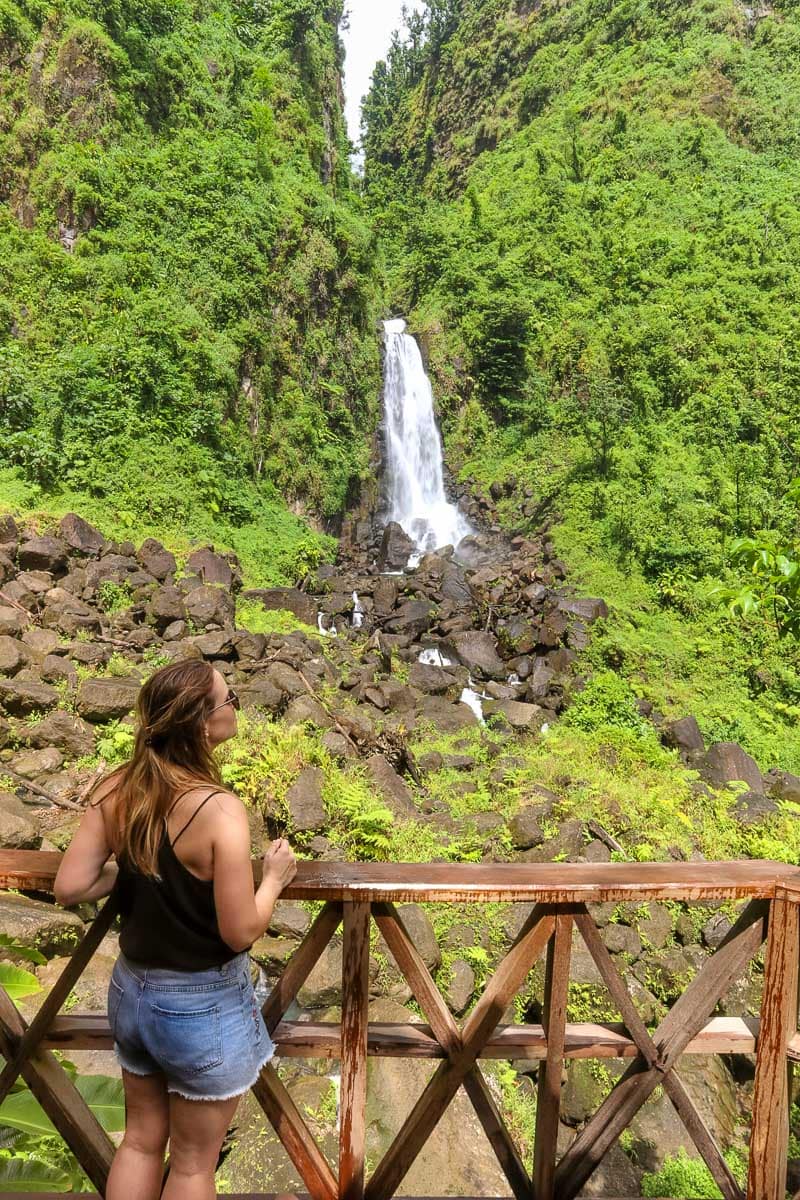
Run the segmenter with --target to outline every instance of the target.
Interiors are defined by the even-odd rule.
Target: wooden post
[[[554,1184],[564,1051],[571,953],[572,919],[570,915],[557,915],[554,935],[548,947],[543,1018],[547,1044],[547,1057],[539,1071],[537,1114],[534,1151],[534,1193],[537,1200],[552,1200]]]
[[[754,1091],[748,1186],[749,1200],[784,1200],[786,1188],[788,1139],[789,1135],[789,1067],[787,1055],[789,1039],[797,1032],[800,919],[800,905],[787,900],[773,900],[770,913],[760,1029],[757,1045],[757,1062]]]
[[[339,1179],[339,1200],[363,1200],[365,1162],[369,962],[370,904],[361,902],[345,902],[344,907],[344,937],[342,967],[342,1026]]]

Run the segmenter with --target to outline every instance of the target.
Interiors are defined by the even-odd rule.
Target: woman
[[[220,1148],[241,1095],[247,1092],[274,1051],[253,992],[247,949],[268,928],[275,902],[297,869],[287,841],[274,841],[264,856],[262,884],[254,889],[247,814],[241,800],[223,787],[212,749],[236,734],[238,699],[211,665],[194,660],[172,664],[154,673],[142,687],[138,703],[139,723],[132,760],[98,785],[54,881],[56,901],[67,906],[104,897],[118,884],[121,906],[120,954],[110,982],[108,1012],[125,1088],[126,1132],[112,1164],[105,1200],[152,1200],[161,1195],[166,1144],[170,1143],[170,1172],[163,1194],[165,1200],[208,1200],[216,1195],[214,1177]]]

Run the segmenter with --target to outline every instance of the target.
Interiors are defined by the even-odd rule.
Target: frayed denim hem
[[[276,1051],[273,1045],[266,1055],[247,1084],[229,1093],[221,1095],[203,1096],[188,1093],[167,1081],[167,1093],[179,1096],[184,1099],[201,1103],[206,1102],[225,1101],[240,1097],[248,1092],[256,1082],[262,1070],[272,1059],[275,1055]]]

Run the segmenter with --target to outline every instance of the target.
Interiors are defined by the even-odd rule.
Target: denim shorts
[[[227,1100],[247,1092],[275,1051],[256,999],[250,974],[249,958],[246,951],[220,967],[193,973],[141,967],[120,956],[115,965],[109,987],[108,1017],[120,1066],[135,1075],[144,1076],[160,1073],[166,1077],[167,1090],[190,1100]]]

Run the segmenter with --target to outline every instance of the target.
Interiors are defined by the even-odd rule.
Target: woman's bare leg
[[[223,1101],[191,1101],[170,1093],[170,1169],[162,1200],[214,1200],[216,1193],[214,1178],[221,1146],[238,1104],[239,1097]]]
[[[169,1101],[164,1077],[160,1074],[142,1077],[123,1071],[126,1111],[126,1127],[123,1140],[115,1155],[106,1190],[106,1200],[158,1200],[161,1193],[166,1145],[169,1133]]]

